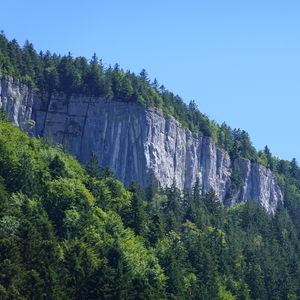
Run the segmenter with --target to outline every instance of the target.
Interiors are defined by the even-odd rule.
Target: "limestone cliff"
[[[179,189],[192,187],[199,176],[203,192],[214,190],[221,201],[229,205],[252,199],[260,203],[270,213],[275,213],[278,204],[283,198],[275,177],[270,170],[261,165],[245,160],[237,160],[232,163],[227,153],[217,147],[211,138],[196,134],[183,127],[172,117],[164,115],[161,111],[134,103],[114,102],[109,102],[102,98],[98,98],[78,96],[68,98],[64,95],[55,95],[45,102],[40,101],[27,87],[12,79],[1,80],[0,91],[0,108],[4,109],[12,121],[26,131],[38,136],[50,136],[54,142],[66,145],[72,154],[84,163],[88,161],[92,152],[95,152],[101,165],[110,167],[125,184],[133,180],[139,182],[142,186],[146,186],[153,175],[163,187],[172,185],[174,178]],[[232,169],[240,171],[244,185],[233,191],[230,189]]]

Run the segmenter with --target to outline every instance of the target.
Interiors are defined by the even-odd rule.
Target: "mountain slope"
[[[2,33],[0,39],[1,100],[0,119],[0,299],[296,299],[300,298],[300,189],[300,173],[296,160],[290,162],[274,158],[267,147],[262,151],[255,151],[246,132],[229,128],[226,124],[218,125],[199,112],[193,102],[188,105],[156,82],[150,83],[144,70],[138,75],[124,71],[118,66],[105,69],[95,55],[89,64],[85,58],[42,53],[37,54],[29,42],[22,48],[14,41],[8,41]],[[125,183],[134,178],[145,187],[149,178],[150,185],[142,189],[134,183],[126,187],[106,168],[99,165],[110,165]],[[68,148],[86,163],[85,168],[66,152]],[[254,201],[236,203],[243,199],[266,199],[261,202],[266,209]],[[98,142],[99,151],[95,154],[89,146]],[[162,187],[158,187],[153,175],[161,179]],[[225,207],[217,198],[225,194]],[[22,128],[23,132],[6,119],[6,115],[17,125]],[[52,142],[61,144],[52,147]],[[126,161],[126,152],[131,153]],[[273,201],[276,193],[278,201]]]
[[[128,190],[105,170],[97,169],[97,161],[88,165],[87,172],[71,157],[63,152],[60,147],[52,148],[46,139],[32,139],[1,117],[0,127],[0,296],[4,299],[200,299],[297,299],[300,294],[299,277],[300,273],[299,248],[299,236],[300,194],[291,183],[286,183],[287,208],[280,207],[275,217],[271,217],[253,201],[238,205],[230,209],[221,206],[212,192],[200,197],[200,182],[196,182],[194,189],[182,196],[175,186],[161,191],[148,190],[144,197],[138,187],[131,185]]]

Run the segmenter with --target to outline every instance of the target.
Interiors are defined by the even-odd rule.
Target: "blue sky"
[[[109,0],[95,0],[75,1],[63,0],[39,1],[2,1],[0,27],[9,39],[16,38],[22,46],[27,38],[39,49],[64,54],[70,51],[75,56],[80,55],[91,57],[95,51],[106,65],[118,62],[123,68],[138,72],[143,68],[147,70],[151,79],[155,77],[170,90],[179,95],[187,102],[194,98],[200,110],[219,123],[224,121],[232,127],[238,127],[248,131],[255,146],[260,150],[267,144],[274,155],[290,160],[294,157],[300,162],[299,116],[300,105],[300,1],[270,1],[266,0],[239,1],[223,0],[199,1],[154,0],[150,1],[132,0],[123,1]]]

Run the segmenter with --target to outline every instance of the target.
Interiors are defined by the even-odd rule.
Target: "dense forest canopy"
[[[52,146],[48,139],[30,138],[7,120],[4,113],[0,111],[0,299],[231,299],[300,299],[300,172],[295,158],[290,162],[273,157],[268,147],[258,153],[254,148],[247,133],[241,130],[233,130],[225,124],[218,125],[199,112],[195,102],[186,105],[181,98],[168,91],[155,80],[151,83],[144,69],[139,75],[123,70],[118,66],[105,68],[95,54],[90,61],[83,57],[62,56],[49,53],[37,53],[29,41],[21,48],[15,40],[9,41],[2,32],[0,36],[0,71],[3,76],[12,76],[27,84],[46,100],[55,92],[63,92],[68,95],[81,94],[105,97],[109,101],[129,101],[159,108],[178,119],[182,124],[192,130],[212,137],[219,145],[230,153],[232,159],[245,158],[262,163],[276,173],[285,198],[275,216],[270,216],[254,201],[239,204],[232,208],[223,207],[212,191],[203,196],[197,179],[193,190],[178,191],[175,183],[169,188],[159,189],[154,181],[145,191],[134,183],[126,187],[107,169],[100,168],[96,156],[92,155],[87,167],[83,167],[60,146]],[[233,189],[241,182],[237,173],[232,179]]]
[[[63,152],[60,146],[52,147],[47,139],[31,138],[7,121],[2,113],[0,126],[0,299],[203,299],[299,299],[300,293],[300,202],[299,181],[290,175],[282,177],[286,200],[273,218],[252,200],[230,208],[223,207],[212,191],[202,197],[198,180],[192,190],[181,193],[174,184],[169,188],[158,190],[154,182],[143,192],[135,183],[125,188],[109,170],[99,168],[96,156],[92,156],[85,170],[74,158]]]

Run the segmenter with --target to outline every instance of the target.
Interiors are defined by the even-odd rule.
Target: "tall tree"
[[[131,184],[129,188],[129,189],[132,193],[131,206],[128,223],[129,225],[134,231],[137,235],[146,236],[148,228],[147,223],[146,206],[142,198],[140,187],[139,187],[135,184]]]

